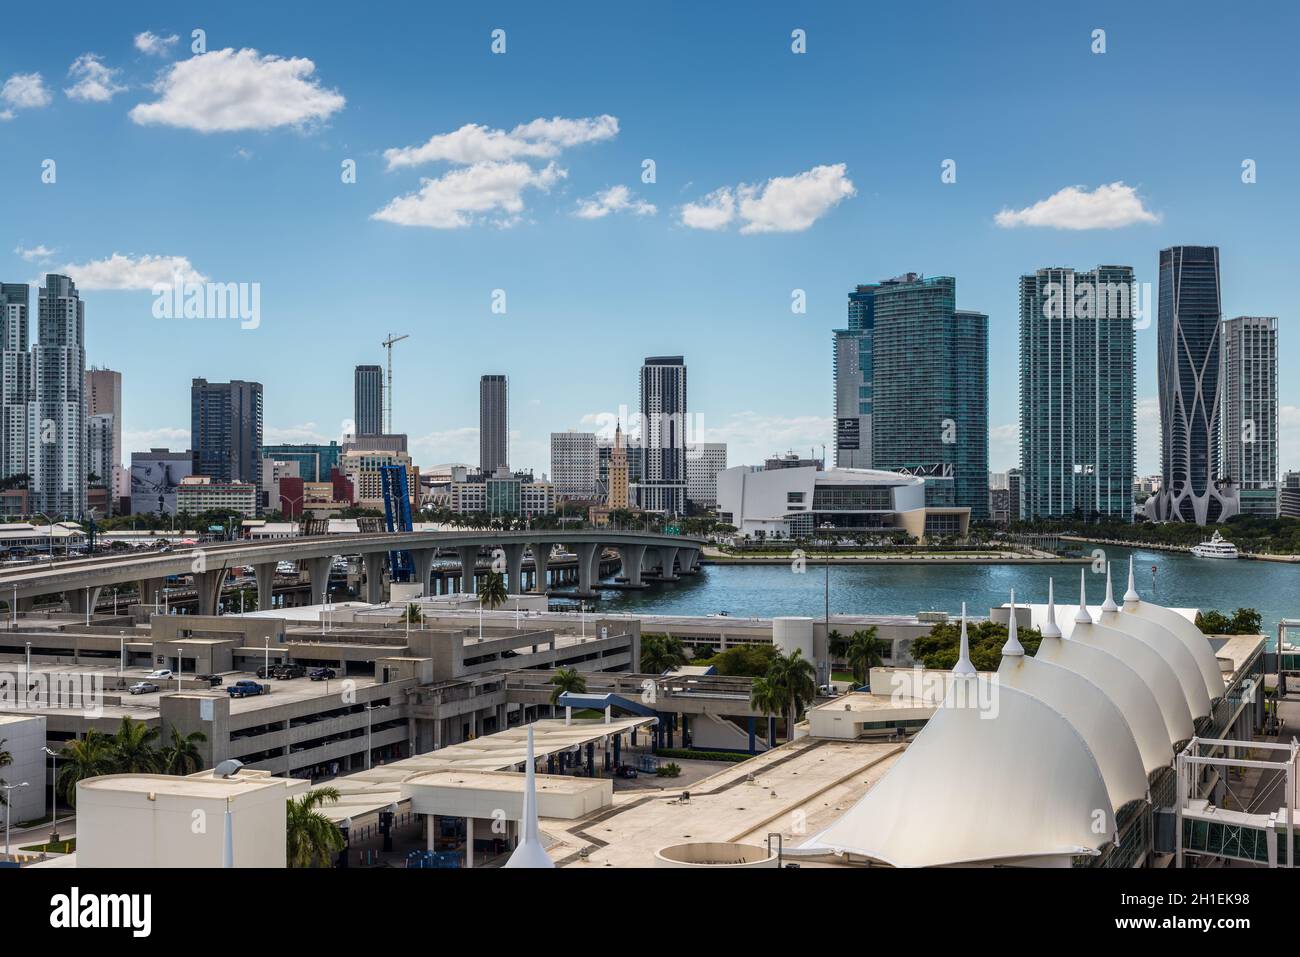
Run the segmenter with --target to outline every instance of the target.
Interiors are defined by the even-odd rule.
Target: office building
[[[244,518],[253,518],[257,515],[258,499],[257,485],[240,481],[217,481],[207,476],[194,475],[183,479],[175,492],[177,513],[195,516],[211,510],[227,510],[239,512]]]
[[[405,468],[408,491],[418,499],[418,471],[414,468],[410,455],[402,451],[354,449],[344,453],[339,470],[351,481],[357,505],[366,508],[383,510],[384,504],[381,467],[398,465]]]
[[[1132,520],[1135,435],[1135,334],[1133,320],[1133,269],[1127,266],[1104,265],[1083,273],[1064,267],[1043,268],[1019,278],[1020,453],[1026,519],[1063,518]]]
[[[84,305],[71,278],[49,273],[38,295],[38,340],[32,351],[33,396],[29,408],[27,435],[32,511],[75,519],[83,517],[86,507],[86,430]]]
[[[29,474],[28,422],[30,405],[32,401],[31,358],[29,335],[29,285],[0,282],[0,478]]]
[[[687,449],[686,457],[687,483],[687,500],[693,507],[705,510],[713,510],[717,504],[717,480],[719,473],[727,469],[727,447],[725,443],[698,443]]]
[[[117,468],[113,460],[114,427],[116,416],[110,413],[100,413],[89,416],[87,422],[87,481],[89,486],[111,492],[115,479]],[[106,509],[99,513],[100,517],[112,514],[113,495],[109,494],[106,498]]]
[[[597,441],[595,433],[570,430],[551,433],[551,478],[556,495],[563,497],[589,499],[595,497],[597,490]]]
[[[111,465],[110,472],[98,472],[111,492],[110,498],[129,495],[129,479],[124,463],[122,440],[122,377],[119,371],[101,368],[93,368],[86,371],[85,386],[88,417],[105,414],[113,416],[112,433],[112,445],[108,461]]]
[[[262,446],[262,458],[297,463],[299,477],[308,482],[317,482],[328,481],[332,470],[339,467],[344,450],[337,442],[332,441],[327,444],[283,444]]]
[[[641,474],[637,489],[637,501],[641,509],[671,515],[679,515],[685,512],[687,483],[686,466],[687,431],[687,372],[682,355],[646,358],[640,374],[641,452]]]
[[[871,356],[871,459],[873,468],[916,475],[925,479],[927,505],[969,508],[972,521],[988,518],[988,315],[956,309],[955,279],[948,277],[925,278],[911,273],[878,284],[872,294],[874,315]]]
[[[489,474],[500,468],[508,468],[509,419],[508,414],[508,380],[505,375],[489,374],[480,377],[480,470]]]
[[[1024,517],[1023,472],[1016,467],[1007,471],[1007,487],[1009,494],[1009,522],[1015,522],[1022,521]]]
[[[484,514],[494,517],[512,517],[531,518],[555,513],[556,492],[552,482],[537,481],[530,472],[511,473],[503,468],[491,475],[466,476],[464,481],[452,481],[450,489],[450,507],[455,513],[469,515]]]
[[[1300,519],[1300,471],[1289,471],[1284,473],[1279,484],[1279,517],[1295,518]]]
[[[176,515],[177,511],[176,497],[178,488],[183,480],[193,474],[193,457],[190,451],[172,451],[162,448],[154,448],[146,452],[132,452],[131,457],[130,482],[132,514]]]
[[[1199,525],[1219,522],[1239,512],[1237,489],[1221,474],[1223,392],[1222,383],[1221,297],[1218,247],[1209,246],[1174,246],[1159,252],[1158,334],[1157,345],[1162,474],[1162,489],[1147,500],[1146,513],[1150,520],[1192,522]]]
[[[835,432],[835,465],[842,468],[870,468],[872,464],[872,359],[874,316],[874,295],[879,285],[858,285],[848,296],[848,323],[846,328],[833,331],[833,365]]]
[[[1224,321],[1222,330],[1224,391],[1223,431],[1224,478],[1232,482],[1238,492],[1241,513],[1271,519],[1278,515],[1278,384],[1277,317],[1238,317]]]
[[[378,435],[384,432],[383,422],[384,408],[384,384],[382,367],[378,365],[359,365],[355,367],[354,380],[354,419],[355,433],[358,437]]]
[[[261,383],[239,380],[222,383],[211,383],[200,377],[192,380],[191,405],[191,448],[194,459],[193,474],[206,476],[217,482],[239,481],[255,486],[260,479],[263,430],[263,392]]]

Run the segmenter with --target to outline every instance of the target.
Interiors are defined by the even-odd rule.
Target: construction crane
[[[398,342],[410,337],[409,334],[395,335],[390,333],[382,343],[387,350],[387,378],[385,404],[385,421],[384,426],[386,434],[392,434],[392,382],[393,378],[392,357],[393,346]]]

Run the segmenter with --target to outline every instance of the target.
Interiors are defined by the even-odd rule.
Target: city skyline
[[[548,472],[548,435],[636,402],[632,369],[647,353],[688,353],[700,372],[692,404],[705,412],[705,439],[728,441],[733,462],[832,446],[825,331],[842,325],[843,296],[859,281],[912,269],[959,278],[965,299],[990,315],[990,382],[1014,377],[1017,277],[1048,264],[1131,263],[1137,282],[1155,282],[1158,249],[1181,243],[1215,243],[1223,250],[1224,315],[1279,315],[1279,364],[1294,361],[1284,237],[1293,206],[1280,173],[1295,134],[1259,120],[1279,109],[1285,26],[1266,32],[1211,9],[1176,21],[1106,3],[1091,12],[1110,39],[1104,55],[1090,51],[1091,22],[1055,11],[994,26],[956,4],[941,9],[952,29],[933,37],[930,66],[885,43],[865,69],[851,67],[853,27],[870,23],[882,36],[924,23],[919,11],[794,13],[758,8],[718,46],[708,26],[720,15],[672,13],[639,28],[632,59],[607,38],[626,21],[616,12],[594,10],[586,23],[562,28],[523,6],[500,12],[511,43],[502,57],[488,52],[490,26],[465,13],[411,11],[409,36],[439,32],[455,38],[437,64],[374,63],[365,23],[350,35],[329,12],[305,25],[279,11],[221,10],[185,19],[163,4],[141,4],[128,28],[93,10],[55,34],[39,29],[36,11],[11,10],[13,26],[33,39],[4,62],[0,81],[40,73],[43,85],[0,122],[19,148],[0,156],[0,171],[15,187],[0,271],[17,282],[68,266],[92,314],[87,357],[124,373],[124,453],[186,441],[180,390],[191,375],[266,382],[267,442],[336,440],[351,410],[339,387],[357,364],[381,361],[381,337],[330,308],[363,276],[415,269],[422,282],[372,288],[373,309],[412,316],[410,348],[395,355],[394,423],[422,462],[475,461],[475,410],[462,357],[437,346],[454,322],[459,345],[513,376],[512,459]],[[466,151],[476,130],[511,149],[529,178],[510,203],[456,228],[400,225],[392,202],[418,195],[420,176],[467,186]],[[177,70],[220,62],[253,75],[267,56],[302,58],[305,116],[277,125],[252,103],[239,127],[194,101],[196,115],[180,112]],[[260,283],[262,312],[258,325],[203,320],[170,329],[152,315],[148,280],[178,263],[216,282]],[[816,89],[869,89],[889,77],[892,110],[904,114],[938,98],[953,105],[941,131],[909,123],[884,157],[864,132],[810,101]],[[1164,70],[1210,23],[1220,42],[1258,49],[1235,79],[1258,92],[1245,111],[1226,88],[1195,104],[1174,94],[1177,74]],[[719,66],[701,110],[756,106],[790,121],[708,134],[655,104],[698,93],[651,66],[665,49]],[[1137,334],[1137,472],[1158,471],[1154,329]],[[1071,115],[1047,106],[1086,95],[1108,97],[1108,125],[1130,143],[1123,153],[1078,138]],[[1016,397],[990,390],[990,468],[1016,465]],[[1280,470],[1300,467],[1300,384],[1279,381]],[[112,74],[99,102],[65,93],[67,65],[90,50]],[[1191,149],[1192,117],[1218,104],[1227,149]],[[554,368],[577,337],[588,361],[582,389],[554,389]],[[761,219],[770,189],[814,197],[795,219]],[[421,398],[424,383],[464,378],[433,416]],[[311,362],[316,388],[277,373],[286,355]],[[1007,161],[1005,115],[1035,115]],[[752,373],[779,373],[808,389],[754,390]],[[179,40],[157,57],[132,43],[143,30]],[[146,362],[161,341],[203,364]],[[205,29],[210,60],[190,54],[190,30]],[[619,301],[624,334],[609,335],[606,303]],[[807,54],[791,53],[790,29],[807,30]],[[108,150],[121,159],[102,168],[78,159]],[[428,101],[424,85],[474,92]],[[977,68],[990,58],[1019,65],[993,76]],[[750,220],[725,205],[739,197],[747,183]],[[260,51],[238,63],[215,56],[226,49]],[[656,160],[657,182],[641,182],[642,160]],[[40,182],[46,156],[58,163],[55,183]],[[357,183],[339,182],[343,161],[356,162]],[[1243,183],[1243,161],[1259,164],[1257,182]],[[806,294],[806,312],[791,311],[793,291]],[[946,159],[955,162],[955,183],[942,181]],[[1154,116],[1171,132],[1152,137]],[[252,228],[272,216],[283,228]]]

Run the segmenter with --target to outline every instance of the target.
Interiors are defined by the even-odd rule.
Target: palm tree
[[[769,735],[774,738],[775,734],[773,723],[773,716],[782,713],[785,703],[783,694],[777,689],[764,677],[759,677],[752,680],[750,704],[751,708],[768,716],[769,730]]]
[[[670,635],[651,634],[642,636],[640,658],[640,671],[645,674],[661,674],[669,670],[684,665],[687,659],[682,641]]]
[[[82,739],[69,741],[60,751],[57,785],[60,795],[69,806],[75,807],[77,783],[83,780],[116,772],[116,759],[112,738],[91,728]]]
[[[508,595],[503,576],[497,572],[493,571],[483,576],[479,589],[478,598],[481,606],[485,606],[490,610],[494,610],[501,605],[508,599]]]
[[[855,631],[850,638],[846,652],[847,660],[853,674],[855,685],[861,687],[867,683],[870,668],[883,665],[882,651],[883,645],[877,637],[877,628],[872,626],[864,630]]]
[[[9,751],[3,748],[8,739],[0,739],[0,768],[12,765],[12,757]],[[4,806],[8,804],[6,791],[0,790],[0,806]],[[0,777],[0,786],[7,783],[4,778]]]
[[[848,639],[841,633],[837,630],[831,630],[828,637],[828,646],[830,655],[833,661],[843,659],[847,651],[848,643]]]
[[[322,787],[310,791],[302,797],[287,799],[286,843],[288,867],[308,868],[319,865],[329,867],[332,857],[344,847],[344,838],[338,826],[317,809],[325,804],[338,802],[340,795],[338,789],[333,787]]]
[[[584,676],[574,668],[559,668],[549,683],[555,686],[550,698],[551,705],[556,706],[561,695],[567,693],[580,694],[586,692],[587,688]]]
[[[813,664],[803,657],[801,648],[788,655],[778,652],[773,659],[765,679],[772,687],[773,692],[779,692],[779,698],[789,709],[784,711],[787,723],[787,741],[793,740],[794,726],[804,707],[814,698],[816,690],[815,671]]]
[[[120,773],[156,773],[160,766],[160,754],[155,744],[160,737],[160,728],[152,727],[124,715],[117,733],[111,742],[114,758],[115,772]]]
[[[174,724],[170,728],[171,744],[161,750],[161,769],[164,774],[186,775],[199,771],[203,765],[202,757],[197,746],[206,741],[206,735],[200,731],[195,731],[183,737]]]
[[[413,623],[422,621],[422,615],[418,604],[414,603],[409,603],[401,618],[399,620],[403,622],[409,622]]]

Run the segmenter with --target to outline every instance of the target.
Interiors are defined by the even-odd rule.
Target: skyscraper
[[[500,374],[481,375],[480,384],[480,469],[489,475],[499,468],[508,468],[508,377]]]
[[[25,284],[0,283],[0,478],[29,473],[28,421],[31,399],[31,357],[29,339],[29,286]]]
[[[86,406],[85,395],[84,306],[70,277],[48,274],[38,297],[38,340],[32,352],[34,394],[29,409],[27,434],[32,511],[76,519],[83,515],[86,507]]]
[[[595,433],[570,430],[563,432],[551,433],[551,479],[556,495],[579,498],[591,498],[595,496],[597,483],[597,446]]]
[[[872,464],[872,333],[874,325],[874,295],[879,285],[859,285],[848,295],[848,323],[846,328],[833,330],[833,369],[835,404],[835,466],[843,468],[870,468]]]
[[[643,510],[678,515],[685,512],[687,480],[685,460],[687,434],[687,388],[686,369],[683,356],[647,357],[640,373],[641,453],[642,461],[641,478],[638,488],[638,504]]]
[[[1221,521],[1239,512],[1239,502],[1235,487],[1220,481],[1222,416],[1219,249],[1212,246],[1177,246],[1159,252],[1158,339],[1158,397],[1161,426],[1162,488],[1147,500],[1146,511],[1150,520],[1194,522],[1199,525]]]
[[[1238,491],[1241,512],[1271,519],[1278,516],[1278,462],[1277,317],[1237,317],[1223,322],[1224,427],[1223,431],[1224,477],[1231,480]]]
[[[209,383],[206,379],[196,378],[192,380],[191,405],[191,445],[194,475],[208,477],[218,482],[240,481],[255,485],[261,480],[260,460],[263,435],[263,392],[261,383],[239,380],[222,383]]]
[[[1132,520],[1135,428],[1135,334],[1132,315],[1133,269],[1127,266],[1099,266],[1085,273],[1062,267],[1043,268],[1020,278],[1020,447],[1025,519],[1066,517]]]
[[[354,380],[354,424],[357,436],[369,436],[382,434],[384,430],[383,422],[384,404],[384,383],[382,366],[377,365],[359,365],[355,367]]]
[[[629,462],[620,425],[616,425],[615,437],[608,462],[607,483],[607,506],[612,510],[625,510],[629,508]]]
[[[880,283],[874,291],[871,372],[871,468],[908,473],[924,478],[927,506],[969,506],[971,520],[986,520],[989,510],[988,473],[988,383],[987,372],[988,318],[986,314],[955,309],[955,279],[947,277],[924,278],[912,273]]]
[[[86,371],[85,380],[87,408],[86,413],[88,418],[106,415],[111,416],[111,446],[107,453],[107,458],[98,463],[109,471],[98,471],[92,466],[89,471],[99,475],[104,485],[110,490],[110,498],[129,495],[129,483],[123,459],[122,438],[122,377],[118,371],[99,368],[93,368]]]
[[[727,443],[699,442],[687,450],[686,459],[687,485],[687,499],[692,505],[703,509],[712,510],[716,508],[718,475],[727,469]]]

